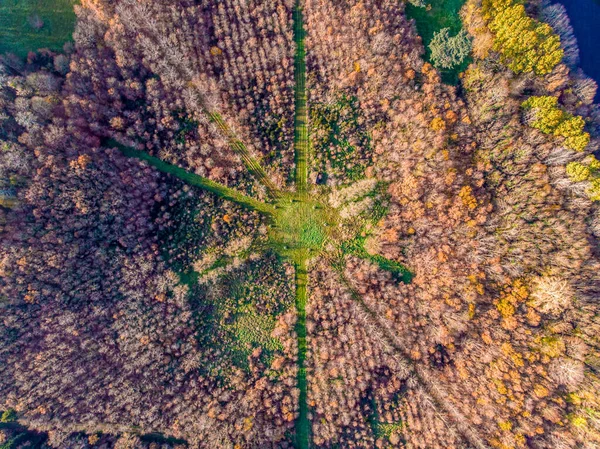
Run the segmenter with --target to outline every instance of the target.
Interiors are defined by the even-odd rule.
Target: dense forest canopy
[[[0,120],[0,448],[225,448],[600,449],[599,257],[600,215],[599,107],[593,103],[597,85],[577,67],[578,51],[564,6],[536,0],[416,0],[408,4],[398,0],[83,0],[73,7],[77,18],[72,43],[55,45],[66,28],[47,28],[72,11],[45,5],[49,19],[19,0],[31,32],[0,45]],[[53,36],[46,49],[25,48],[47,31]]]

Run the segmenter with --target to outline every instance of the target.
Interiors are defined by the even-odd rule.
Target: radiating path
[[[455,429],[451,429],[466,438],[473,447],[477,449],[491,449],[476,433],[471,427],[467,418],[456,408],[445,399],[447,395],[427,371],[412,361],[407,351],[402,345],[395,334],[396,334],[389,322],[384,319],[380,319],[376,312],[371,309],[365,302],[362,296],[351,284],[342,271],[333,266],[331,268],[339,273],[341,282],[349,291],[353,300],[357,303],[372,323],[380,335],[402,358],[411,368],[414,375],[430,396],[434,404],[450,418]]]
[[[271,216],[275,213],[275,208],[271,205],[257,200],[241,193],[236,190],[219,183],[190,172],[182,168],[163,161],[144,152],[121,144],[113,139],[109,139],[104,144],[105,146],[118,148],[125,156],[139,159],[147,162],[160,171],[174,176],[189,184],[196,186],[213,193],[222,198],[228,200],[245,207]]]
[[[269,196],[273,199],[279,198],[281,194],[258,161],[250,155],[249,151],[245,145],[235,134],[223,119],[220,114],[206,110],[205,111],[213,123],[215,123],[221,132],[227,139],[230,147],[241,159],[248,171],[254,176],[256,180],[266,188]]]
[[[294,125],[295,129],[294,138],[295,164],[295,182],[297,192],[303,194],[307,192],[308,178],[308,162],[310,147],[308,127],[308,115],[306,85],[306,63],[305,32],[303,22],[303,15],[300,0],[296,0],[293,14],[294,24],[294,38],[296,45],[295,59],[294,63],[295,93],[295,106]]]

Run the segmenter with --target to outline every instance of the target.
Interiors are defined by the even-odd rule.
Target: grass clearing
[[[271,228],[269,236],[271,243],[278,253],[296,262],[314,256],[320,252],[329,238],[330,231],[336,224],[335,213],[330,209],[317,201],[311,201],[293,196],[285,196],[275,205],[274,224]]]
[[[429,0],[425,8],[415,6],[409,3],[406,4],[406,13],[408,17],[415,20],[417,30],[422,39],[426,51],[425,58],[431,63],[429,45],[435,33],[444,28],[449,28],[452,36],[456,35],[462,28],[462,23],[459,12],[463,5],[465,0]],[[464,71],[470,62],[470,58],[467,58],[461,65],[450,70],[439,70],[442,76],[442,80],[446,83],[456,85],[459,80],[459,74]]]
[[[73,7],[77,0],[0,0],[0,53],[13,53],[21,57],[26,57],[29,52],[44,48],[56,51],[61,51],[65,43],[72,40],[72,34],[74,30],[76,18]]]

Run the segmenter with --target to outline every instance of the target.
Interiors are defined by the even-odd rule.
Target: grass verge
[[[412,279],[413,275],[406,267],[398,262],[386,258],[378,254],[372,254],[368,253],[364,246],[366,238],[360,236],[342,243],[342,250],[343,254],[350,254],[377,264],[382,270],[390,272],[395,279],[404,283],[410,283]]]

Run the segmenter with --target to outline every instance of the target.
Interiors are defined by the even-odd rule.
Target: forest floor
[[[73,6],[79,1],[75,0],[2,0],[0,4],[0,53],[10,52],[20,57],[26,57],[29,51],[35,51],[44,48],[60,52],[66,42],[71,41],[76,19]]]

